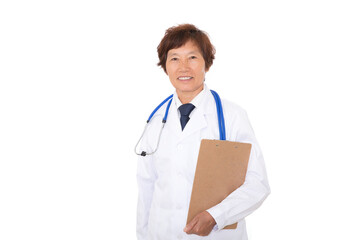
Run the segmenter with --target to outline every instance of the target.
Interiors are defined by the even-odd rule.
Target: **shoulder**
[[[238,104],[223,98],[222,102],[225,121],[225,125],[227,130],[227,139],[234,141],[247,142],[252,142],[253,136],[253,130],[248,117],[246,110]]]
[[[223,109],[224,114],[232,116],[232,117],[247,118],[247,113],[245,109],[241,106],[236,103],[233,102],[226,99],[221,99],[222,103]]]
[[[147,119],[148,117],[148,120],[151,115],[151,120],[153,120],[157,118],[161,118],[165,115],[166,109],[168,105],[169,101],[171,101],[171,99],[170,99],[165,102],[166,99],[165,96],[163,100],[153,104],[153,109],[149,109],[148,112]],[[160,105],[162,102],[163,104],[160,107]],[[172,102],[171,104],[173,104]]]

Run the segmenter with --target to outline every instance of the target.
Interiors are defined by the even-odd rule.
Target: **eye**
[[[175,57],[174,57],[169,60],[171,61],[177,61],[179,59]]]
[[[191,56],[190,59],[196,59],[198,57],[194,56]]]

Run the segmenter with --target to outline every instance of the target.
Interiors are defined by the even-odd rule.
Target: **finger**
[[[199,228],[198,223],[197,223],[193,225],[191,229],[190,229],[185,233],[190,234],[198,234]]]
[[[195,226],[198,221],[198,218],[195,217],[193,220],[188,223],[184,229],[184,233],[185,232],[189,234],[192,233],[192,230],[194,226]]]

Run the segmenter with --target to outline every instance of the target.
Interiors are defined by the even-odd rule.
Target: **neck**
[[[191,92],[181,92],[177,90],[176,90],[178,97],[182,104],[190,103],[204,88],[204,86],[203,84],[200,88],[195,91]]]

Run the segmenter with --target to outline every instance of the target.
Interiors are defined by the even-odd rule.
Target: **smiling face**
[[[182,46],[178,48],[169,50],[167,55],[166,66],[166,70],[170,80],[172,84],[175,88],[179,98],[182,103],[188,103],[203,89],[206,70],[205,67],[205,62],[200,50],[192,41],[188,41],[187,43]]]

